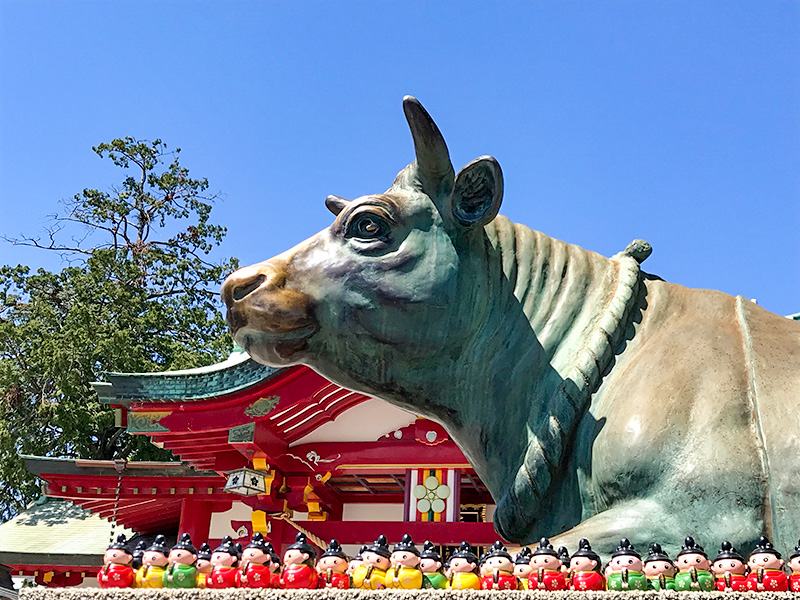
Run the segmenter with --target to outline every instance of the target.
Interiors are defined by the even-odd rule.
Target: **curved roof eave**
[[[108,381],[91,383],[101,403],[127,406],[131,401],[166,402],[201,400],[230,394],[250,387],[266,380],[285,370],[258,364],[243,351],[234,351],[225,361],[204,367],[172,371],[148,373],[124,373],[108,372],[104,374]]]

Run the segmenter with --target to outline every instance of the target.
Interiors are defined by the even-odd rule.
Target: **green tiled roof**
[[[106,460],[88,460],[68,458],[44,457],[25,455],[19,455],[23,460],[28,471],[41,478],[43,474],[51,474],[85,476],[117,476],[114,461]],[[181,478],[214,477],[220,477],[215,471],[197,471],[188,465],[177,462],[154,462],[132,461],[125,464],[125,477],[129,479],[133,477],[167,477],[171,479]]]
[[[24,511],[11,520],[0,524],[0,563],[81,566],[94,566],[102,563],[102,557],[109,543],[112,523],[64,500],[42,497]],[[115,535],[122,533],[129,538],[135,534],[130,530],[119,526],[115,528]]]
[[[223,362],[200,368],[153,373],[106,373],[107,382],[94,382],[93,385],[102,403],[127,405],[130,401],[187,401],[198,400],[232,393],[255,385],[275,375],[285,369],[268,367],[255,362],[243,351],[239,350],[232,353],[230,357]]]

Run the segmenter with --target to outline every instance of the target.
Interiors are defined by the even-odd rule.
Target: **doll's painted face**
[[[533,568],[528,564],[520,564],[518,563],[514,565],[514,575],[519,578],[523,578],[527,579],[532,572],[533,572]]]
[[[345,560],[337,556],[324,556],[317,562],[317,568],[320,572],[324,572],[329,569],[334,572],[343,573],[347,570],[348,564]]]
[[[453,557],[450,563],[450,571],[456,573],[461,572],[465,572],[465,573],[474,571],[476,567],[476,563],[468,560],[468,559],[460,557]]]
[[[359,557],[354,557],[350,562],[348,566],[347,572],[348,574],[352,574],[355,569],[360,565],[364,563],[363,562],[362,557],[358,556]]]
[[[390,559],[374,552],[366,551],[362,554],[362,558],[364,562],[377,568],[383,570],[387,570],[390,565]]]
[[[196,567],[199,573],[208,573],[211,568],[211,564],[210,560],[202,559],[199,558],[198,557]]]
[[[648,578],[655,578],[662,574],[668,577],[673,577],[678,570],[676,566],[670,562],[665,560],[652,560],[644,563],[643,570],[645,574]]]
[[[260,564],[262,565],[268,563],[270,560],[270,555],[262,550],[254,547],[246,548],[244,549],[242,557],[243,561],[246,561],[255,564]]]
[[[166,566],[168,563],[168,557],[161,552],[157,551],[146,551],[142,558],[143,565],[157,566],[162,567]]]
[[[773,554],[769,553],[758,553],[752,555],[749,559],[748,563],[753,571],[759,568],[774,569],[781,569],[784,563],[784,561]]]
[[[190,565],[195,563],[197,559],[196,555],[184,549],[172,549],[169,554],[168,559],[169,563],[179,564],[183,564]]]
[[[800,571],[800,556],[799,556],[792,558],[788,563],[789,567],[793,573],[799,573]]]
[[[708,570],[710,565],[710,561],[702,555],[698,553],[687,553],[677,558],[676,562],[679,570],[683,572],[688,571],[692,566],[699,570]]]
[[[392,565],[398,565],[413,568],[418,566],[420,562],[420,558],[412,552],[404,551],[396,551],[391,554],[390,560]]]
[[[109,564],[129,565],[133,559],[132,555],[126,552],[125,550],[117,548],[109,548],[104,554],[104,563]]]
[[[722,575],[727,572],[736,575],[744,575],[748,566],[743,561],[733,558],[727,558],[715,561],[712,565],[712,569],[715,574]]]
[[[512,562],[508,558],[501,556],[494,556],[486,560],[485,565],[487,568],[489,573],[491,573],[496,569],[502,571],[509,572],[513,572],[514,568]]]
[[[236,556],[231,554],[227,552],[220,551],[212,553],[211,562],[212,566],[217,567],[232,567],[236,562]]]
[[[584,556],[576,556],[571,559],[570,564],[570,569],[577,572],[584,572],[593,571],[597,566],[597,561],[593,560],[588,557]]]
[[[532,556],[530,563],[531,567],[535,570],[542,568],[549,570],[560,570],[562,562],[558,558],[547,554],[541,554]]]
[[[624,569],[631,571],[642,571],[643,565],[642,560],[634,555],[627,555],[622,555],[612,558],[609,564],[609,572],[620,572]]]
[[[309,560],[310,556],[306,553],[298,549],[288,549],[284,555],[283,561],[285,565],[298,565],[303,563],[308,560]]]
[[[442,563],[431,558],[424,558],[420,560],[419,568],[425,573],[433,573],[439,571],[442,567]]]

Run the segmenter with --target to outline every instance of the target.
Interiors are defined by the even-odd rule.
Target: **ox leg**
[[[628,538],[644,556],[652,543],[657,542],[673,557],[680,549],[685,535],[693,535],[712,555],[715,545],[727,539],[744,548],[750,547],[761,533],[764,522],[752,507],[742,507],[737,510],[728,506],[717,518],[709,518],[708,508],[713,508],[700,503],[692,510],[687,506],[669,508],[669,504],[651,498],[623,501],[608,509],[585,520],[578,525],[551,540],[554,546],[565,545],[571,550],[577,549],[580,538],[587,538],[601,556],[609,556],[623,538]]]
[[[587,538],[596,552],[602,556],[608,557],[617,546],[622,538],[628,538],[644,556],[651,542],[659,542],[673,557],[680,548],[680,542],[683,538],[684,524],[679,514],[665,509],[660,502],[650,499],[637,499],[617,504],[612,508],[588,518],[575,527],[551,539],[555,547],[563,545],[572,551],[577,549],[580,538]]]

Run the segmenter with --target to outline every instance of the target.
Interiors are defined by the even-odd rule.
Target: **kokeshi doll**
[[[325,588],[348,589],[350,586],[350,577],[347,573],[348,565],[348,560],[339,543],[336,539],[332,539],[320,558],[316,566],[318,573],[318,588]]]
[[[643,570],[648,583],[648,589],[657,591],[668,590],[675,590],[675,576],[678,570],[674,563],[658,543],[653,543],[650,547],[648,555],[644,558]]]
[[[640,590],[645,591],[648,587],[648,583],[643,571],[643,563],[640,555],[627,538],[623,538],[612,554],[612,558],[607,567],[606,589],[616,591]]]
[[[528,579],[528,590],[543,590],[550,591],[567,589],[567,584],[565,576],[561,569],[562,564],[557,552],[553,547],[548,538],[541,538],[537,547],[533,551],[530,563],[532,571]]]
[[[390,566],[385,575],[385,587],[396,589],[422,589],[424,577],[419,565],[420,561],[420,553],[409,534],[404,534],[401,541],[395,545],[390,556]]]
[[[579,541],[579,548],[570,558],[570,589],[581,591],[598,591],[605,590],[605,579],[601,573],[602,565],[600,557],[594,552],[588,540],[584,538]]]
[[[298,532],[294,543],[289,546],[284,554],[283,561],[284,565],[280,577],[280,588],[285,589],[315,589],[317,586],[318,574],[316,570],[316,552],[313,546],[308,542],[305,534]]]
[[[528,579],[532,571],[532,567],[530,565],[530,561],[532,557],[532,550],[528,547],[524,547],[516,555],[514,559],[514,574],[517,578],[520,585],[520,589],[524,590],[528,589],[529,580]]]
[[[718,591],[746,591],[746,579],[748,567],[744,558],[732,545],[729,541],[722,542],[720,550],[714,559],[711,569],[715,578],[715,586]]]
[[[679,571],[675,576],[675,590],[680,591],[711,591],[715,589],[714,577],[710,572],[710,561],[702,546],[696,543],[692,536],[687,536],[681,549],[678,553],[675,561]]]
[[[142,558],[142,565],[136,573],[136,587],[141,588],[164,588],[164,576],[168,563],[169,548],[166,545],[166,539],[164,535],[157,535],[152,544],[146,548]]]
[[[755,548],[750,554],[748,560],[750,571],[746,581],[747,591],[788,591],[789,584],[787,575],[783,570],[784,561],[781,559],[781,555],[766,537],[760,536]]]
[[[388,542],[385,535],[381,534],[375,542],[364,550],[361,554],[362,559],[361,563],[354,568],[352,575],[352,587],[359,589],[383,589],[385,585],[386,572],[390,566],[390,559],[391,553],[388,546]]]
[[[244,548],[236,581],[237,587],[256,588],[273,588],[277,587],[273,577],[272,563],[273,559],[273,548],[271,543],[265,541],[262,533],[256,532],[253,536],[250,543]]]
[[[447,585],[447,578],[444,573],[444,563],[440,554],[436,551],[433,543],[426,540],[423,546],[423,549],[420,555],[420,568],[424,576],[423,588],[440,589],[445,589]]]
[[[472,589],[476,590],[480,589],[481,581],[478,571],[478,558],[467,541],[462,541],[458,550],[453,553],[449,559],[448,578],[447,589]]]
[[[496,540],[490,548],[488,552],[482,557],[481,574],[481,589],[490,590],[515,590],[519,589],[518,579],[514,574],[514,564],[511,556],[500,540]]]
[[[788,565],[791,570],[791,573],[789,577],[789,590],[796,592],[800,592],[800,539],[798,542],[789,558]]]
[[[122,588],[131,587],[134,581],[135,574],[132,565],[133,558],[132,551],[124,534],[117,535],[117,540],[109,545],[103,557],[103,565],[98,573],[97,577],[100,587],[105,588]]]
[[[198,550],[193,546],[190,534],[184,532],[177,543],[172,547],[168,556],[168,565],[164,575],[164,587],[169,588],[192,588],[196,587],[197,570],[196,565]]]
[[[211,569],[206,579],[206,587],[212,589],[221,589],[237,587],[237,575],[239,572],[239,563],[242,550],[241,546],[232,542],[231,536],[225,535],[220,544],[213,552],[210,559]]]

